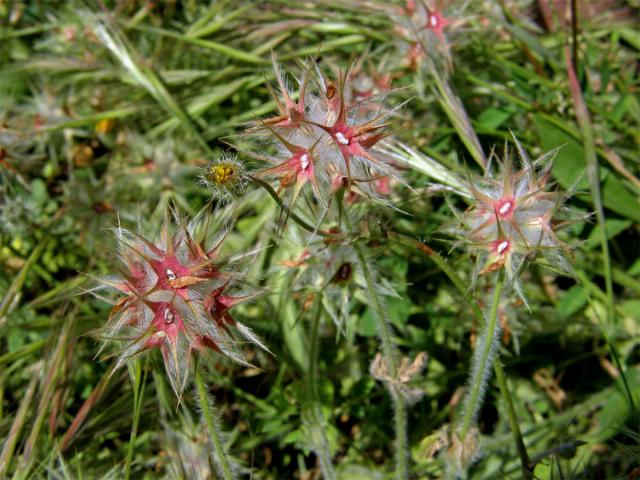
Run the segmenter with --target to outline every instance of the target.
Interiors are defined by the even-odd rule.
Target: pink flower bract
[[[266,349],[249,328],[234,320],[229,310],[240,302],[256,297],[256,293],[231,293],[241,281],[241,275],[219,260],[219,250],[226,235],[222,234],[208,242],[200,221],[187,224],[178,219],[175,225],[165,224],[157,242],[152,242],[137,234],[121,228],[115,229],[119,255],[123,265],[120,275],[103,278],[100,283],[124,294],[114,305],[107,323],[100,332],[103,337],[123,340],[126,344],[119,354],[116,364],[116,369],[138,353],[155,348],[160,349],[171,386],[178,396],[187,384],[190,360],[194,352],[213,350],[243,364],[247,363],[231,331],[236,330],[246,339]]]

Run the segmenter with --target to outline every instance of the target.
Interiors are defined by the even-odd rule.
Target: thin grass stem
[[[37,409],[37,414],[30,433],[24,446],[19,468],[13,476],[16,480],[29,478],[33,473],[31,470],[35,462],[36,450],[41,429],[46,415],[49,411],[49,407],[53,402],[54,391],[58,388],[64,368],[64,360],[68,348],[71,348],[70,341],[70,336],[74,323],[73,316],[70,320],[66,321],[58,337],[57,344],[48,364],[48,372],[42,377],[41,384],[41,390],[39,403]]]
[[[602,329],[609,328],[615,321],[615,302],[613,290],[613,279],[610,254],[607,236],[606,225],[599,174],[599,167],[596,153],[593,129],[589,112],[584,100],[580,86],[574,69],[573,62],[577,62],[577,58],[571,58],[568,48],[565,48],[565,59],[567,67],[570,88],[573,99],[576,118],[579,125],[587,162],[587,174],[599,229],[599,235],[606,289],[606,299],[607,325]],[[636,410],[634,397],[629,386],[623,366],[618,357],[615,345],[610,342],[608,337],[605,333],[605,340],[609,346],[612,356],[621,375],[627,401],[632,410]]]
[[[26,421],[33,398],[36,391],[39,378],[39,375],[33,375],[26,390],[17,412],[14,417],[14,419],[8,434],[5,439],[3,447],[0,453],[0,478],[5,478],[4,475],[9,468],[18,442],[20,433]],[[34,364],[35,371],[40,369],[42,365],[43,361],[39,361]]]
[[[144,385],[146,377],[146,368],[144,374],[142,371],[141,361],[139,359],[135,359],[133,368],[135,377],[133,395],[134,393],[134,414],[132,427],[127,451],[127,455],[124,470],[124,476],[125,480],[130,478],[132,464],[140,417],[144,391]]]
[[[506,376],[500,360],[494,361],[494,370],[503,401],[507,409],[507,416],[514,439],[516,443],[516,447],[520,458],[523,479],[528,480],[533,479],[533,473],[528,453],[525,446],[515,410],[508,387]]]
[[[485,170],[487,166],[487,161],[477,136],[473,128],[466,112],[460,100],[446,82],[441,76],[436,67],[432,65],[429,70],[435,84],[434,90],[436,93],[436,97],[441,107],[451,122],[463,143],[475,161]]]

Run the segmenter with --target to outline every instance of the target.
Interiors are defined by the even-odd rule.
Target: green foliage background
[[[139,408],[138,434],[133,447],[132,478],[177,477],[169,468],[192,456],[207,471],[206,437],[190,390],[180,406],[167,385],[160,356],[154,353],[109,376],[111,359],[95,359],[100,343],[87,333],[105,323],[110,305],[81,292],[93,285],[88,275],[108,274],[113,262],[111,228],[120,222],[154,235],[172,204],[193,216],[210,198],[196,178],[210,155],[219,155],[250,120],[273,114],[276,107],[265,84],[272,81],[270,52],[295,72],[297,60],[312,54],[324,65],[344,66],[360,54],[375,61],[394,50],[393,20],[366,2],[105,1],[100,2],[0,0],[0,441],[0,478],[121,478],[135,414],[134,391]],[[486,152],[508,139],[511,130],[533,156],[562,145],[552,172],[561,189],[579,183],[571,206],[588,213],[598,209],[586,173],[590,143],[595,146],[613,283],[612,296],[608,296],[597,220],[572,227],[568,241],[575,245],[575,278],[557,277],[533,267],[523,277],[531,312],[515,302],[509,306],[508,328],[500,347],[521,428],[538,478],[624,478],[640,468],[638,396],[640,389],[640,263],[638,259],[640,107],[638,93],[638,4],[632,1],[605,2],[609,8],[590,8],[581,1],[576,49],[578,78],[594,129],[589,139],[577,124],[563,48],[572,45],[570,25],[547,29],[541,19],[542,0],[470,1],[464,29],[450,36],[454,68],[451,81]],[[231,253],[262,247],[247,273],[270,293],[235,312],[262,337],[274,356],[246,348],[255,368],[244,368],[215,356],[202,358],[231,455],[256,479],[316,478],[320,472],[310,445],[309,398],[306,380],[311,316],[293,290],[291,275],[277,265],[294,251],[275,226],[279,208],[264,192],[252,190],[221,214],[238,218],[225,246]],[[443,478],[443,456],[431,453],[435,433],[453,421],[467,376],[477,326],[465,301],[433,261],[409,246],[382,242],[373,262],[401,296],[386,303],[398,346],[410,359],[423,350],[430,355],[425,372],[413,384],[425,392],[422,400],[409,410],[411,478]],[[342,337],[328,320],[321,325],[318,391],[332,454],[341,479],[387,478],[392,469],[393,425],[389,395],[368,371],[379,345],[365,292],[357,291],[352,306],[352,328]],[[454,171],[475,171],[476,164],[431,90],[430,78],[399,69],[392,100],[409,101],[391,128],[397,138]],[[405,178],[415,191],[399,188],[394,199],[403,214],[376,206],[368,216],[371,240],[385,227],[421,240],[447,258],[448,264],[469,284],[472,259],[451,247],[440,227],[453,219],[449,209],[423,172],[406,169]],[[520,478],[517,453],[496,387],[491,386],[479,420],[483,455],[470,472],[471,478]],[[123,42],[120,57],[107,50],[91,31],[91,18],[108,13]]]

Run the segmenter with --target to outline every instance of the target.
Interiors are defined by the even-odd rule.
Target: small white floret
[[[170,280],[175,280],[177,277],[175,273],[170,269],[167,269],[166,272],[167,278]]]
[[[507,214],[510,211],[512,207],[512,203],[510,201],[506,201],[499,209],[499,213],[502,215],[503,215]]]
[[[507,250],[509,246],[509,242],[507,240],[503,240],[497,247],[497,251],[500,255],[501,254],[506,250]]]
[[[309,157],[307,154],[303,154],[300,158],[300,165],[302,169],[302,170],[306,170],[309,167],[310,163]]]
[[[345,137],[343,133],[339,132],[335,134],[335,137],[338,142],[339,143],[343,145],[347,145],[349,144],[349,140]]]

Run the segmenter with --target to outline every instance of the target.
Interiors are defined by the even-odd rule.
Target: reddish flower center
[[[149,348],[162,345],[163,338],[166,338],[174,343],[180,333],[184,328],[184,324],[178,312],[167,302],[157,302],[150,305],[154,313],[154,318],[152,322],[155,333],[146,341],[145,345]]]
[[[310,159],[308,154],[306,153],[305,153],[301,155],[300,160],[300,168],[304,171],[308,169],[310,165]]]
[[[313,167],[313,163],[314,159],[309,151],[305,149],[300,149],[297,153],[292,156],[287,163],[287,168],[284,169],[284,175],[281,179],[281,183],[283,186],[287,186],[297,180],[299,175],[303,180],[303,182],[313,177],[314,172]]]
[[[343,132],[336,132],[334,136],[335,136],[336,141],[340,144],[345,146],[350,144],[350,138],[347,138]]]
[[[498,201],[499,202],[494,202],[494,209],[498,216],[502,218],[510,218],[515,208],[515,203],[513,198],[505,198]]]
[[[445,27],[449,25],[449,21],[439,12],[436,11],[432,12],[427,12],[427,20],[426,25],[423,27],[434,32],[438,37],[442,41],[444,41],[444,36],[443,32]]]
[[[158,277],[158,280],[156,285],[158,289],[165,290],[171,290],[176,288],[170,284],[180,277],[190,275],[189,269],[183,265],[181,263],[174,255],[167,255],[159,260],[153,260],[150,262]]]
[[[493,245],[493,249],[497,254],[502,256],[509,252],[509,251],[511,247],[511,243],[509,240],[505,239],[500,239],[495,241]]]
[[[435,29],[440,25],[440,21],[439,14],[435,13],[434,14],[430,14],[428,18],[428,28]]]

